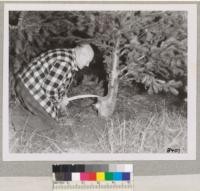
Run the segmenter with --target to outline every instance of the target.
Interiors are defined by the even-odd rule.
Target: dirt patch
[[[168,147],[180,148],[182,153],[186,151],[187,133],[186,120],[186,106],[178,104],[179,100],[175,97],[158,95],[138,94],[134,95],[133,90],[128,87],[121,88],[119,93],[115,112],[111,118],[107,120],[99,117],[96,112],[91,106],[94,101],[90,99],[76,101],[69,105],[68,115],[69,125],[61,126],[46,121],[37,116],[35,116],[26,111],[19,103],[12,104],[10,108],[10,151],[14,153],[60,153],[65,152],[69,153],[78,152],[87,152],[91,153],[102,152],[112,152],[116,153],[121,152],[131,153],[144,152],[163,152],[165,153]]]

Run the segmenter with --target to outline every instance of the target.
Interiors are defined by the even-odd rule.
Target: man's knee
[[[32,104],[34,104],[32,98],[31,100],[31,96],[26,88],[22,83],[20,80],[18,80],[16,85],[15,87],[15,91],[18,99],[21,105],[27,110],[34,115],[36,115],[36,114],[33,109]]]

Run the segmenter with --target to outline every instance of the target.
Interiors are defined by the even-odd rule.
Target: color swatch
[[[133,191],[133,165],[129,164],[112,164],[108,165],[102,164],[80,165],[69,165],[63,164],[61,165],[53,165],[53,191],[73,190],[74,191],[90,191],[88,190],[95,191],[120,191]]]
[[[77,172],[58,172],[54,174],[57,181],[130,181],[131,179],[130,172],[79,172],[81,173]]]
[[[131,179],[131,173],[133,173],[133,170],[132,165],[82,165],[53,165],[53,172],[55,175],[55,179],[58,181],[130,181]]]

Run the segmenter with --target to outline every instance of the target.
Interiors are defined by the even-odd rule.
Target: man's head
[[[77,66],[81,69],[87,66],[89,66],[89,65],[92,60],[94,56],[94,52],[92,48],[89,44],[82,44],[78,46],[75,49],[76,60]]]

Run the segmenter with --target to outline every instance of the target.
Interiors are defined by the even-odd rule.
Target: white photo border
[[[4,5],[4,32],[3,73],[3,111],[2,115],[3,127],[3,160],[6,161],[122,161],[145,160],[196,160],[196,111],[197,89],[197,4],[123,4],[103,4],[75,3],[68,4],[66,3],[59,4],[35,3],[8,3]],[[188,92],[187,123],[188,127],[187,148],[187,153],[170,153],[162,154],[154,153],[146,154],[142,153],[116,154],[104,154],[96,153],[92,154],[88,153],[82,154],[75,153],[53,154],[40,154],[36,153],[30,154],[14,154],[9,152],[9,63],[9,11],[51,11],[55,10],[60,11],[112,11],[120,10],[123,11],[135,10],[148,11],[187,11],[188,15],[188,60]]]

